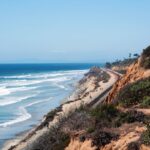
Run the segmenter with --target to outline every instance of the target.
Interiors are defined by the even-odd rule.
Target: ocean
[[[0,64],[0,150],[4,143],[8,140],[15,138],[19,134],[30,129],[35,125],[39,124],[41,120],[46,113],[60,105],[64,100],[66,98],[74,91],[76,83],[81,79],[91,66],[104,66],[101,64]]]

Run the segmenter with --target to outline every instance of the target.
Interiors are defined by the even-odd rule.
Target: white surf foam
[[[0,96],[4,96],[9,95],[12,93],[17,92],[24,91],[37,89],[39,86],[33,87],[24,87],[26,86],[21,87],[11,88],[7,87],[7,89],[4,85],[3,87],[0,87]]]
[[[68,76],[76,76],[80,74],[83,74],[88,71],[86,70],[73,70],[69,71],[61,71],[56,73],[54,72],[38,74],[39,73],[33,74],[22,75],[14,76],[5,76],[0,78],[10,79],[14,79],[13,80],[9,80],[9,81],[6,80],[2,82],[1,83],[0,85],[2,88],[0,88],[0,95],[6,95],[11,93],[9,92],[7,88],[6,90],[4,87],[15,85],[16,87],[27,86],[33,85],[35,84],[39,84],[45,82],[61,82],[69,80]],[[17,80],[20,79],[22,80]]]
[[[14,76],[3,76],[0,78],[7,79],[38,79],[36,78],[40,79],[38,78],[44,78],[53,77],[65,75],[62,73],[37,73],[35,74],[22,75]]]
[[[5,84],[8,86],[13,86],[11,85],[20,86],[26,86],[36,84],[38,84],[42,82],[42,80],[28,80],[24,79],[26,80],[14,80],[11,82]]]
[[[42,73],[28,74],[24,75],[10,76],[1,76],[1,78],[6,79],[31,79],[29,78],[34,79],[39,78],[37,79],[41,78],[45,78],[54,77],[66,75],[69,74],[67,75],[71,74],[69,75],[74,74],[85,73],[89,70],[72,70],[68,71],[57,71],[57,73],[55,72]]]
[[[30,118],[31,118],[31,113],[30,115],[24,107],[19,107],[20,113],[19,112],[19,117],[16,118],[16,119],[5,122],[0,124],[0,127],[6,127],[13,124],[17,124],[16,123],[24,121]]]
[[[62,89],[67,90],[68,90],[64,85],[56,84],[55,83],[56,86]]]
[[[13,80],[8,82],[8,81],[4,83],[0,84],[0,86],[14,86],[15,84],[15,87],[20,87],[25,86],[34,85],[46,82],[61,82],[69,80],[69,78],[65,77],[57,77],[55,78],[49,78],[45,79],[45,78],[33,80],[25,80],[27,79],[21,80]]]
[[[4,106],[12,104],[19,102],[20,102],[29,98],[31,98],[37,96],[37,94],[33,94],[33,95],[21,97],[12,97],[8,99],[6,98],[2,98],[4,99],[0,100],[0,106]]]
[[[2,96],[10,94],[10,91],[5,87],[0,87],[0,96]]]
[[[16,79],[29,78],[33,76],[30,74],[25,74],[27,75],[23,75],[11,76],[1,76],[1,78],[6,79]]]
[[[33,105],[45,102],[49,101],[49,100],[53,98],[48,98],[50,99],[42,100],[38,101],[27,104],[25,107],[29,107]]]
[[[60,77],[58,78],[54,78],[43,80],[44,82],[48,81],[57,82],[61,82],[66,81],[71,79],[67,77]]]
[[[75,77],[81,74],[83,74],[87,72],[87,70],[74,70],[70,71],[62,71],[55,73],[50,73],[44,74],[46,73],[38,74],[34,74],[18,76],[6,76],[3,78],[13,79],[8,81],[6,80],[1,84],[0,84],[1,86],[4,85],[1,90],[4,92],[0,92],[0,94],[2,93],[4,94],[5,92],[5,95],[10,94],[10,92],[16,92],[20,90],[20,91],[27,90],[30,88],[26,86],[30,85],[39,84],[45,82],[50,82],[55,84],[56,82],[57,86],[58,86],[63,89],[66,89],[66,87],[59,83],[72,79],[72,76],[76,76]],[[25,106],[23,106],[19,107],[19,112],[18,117],[12,120],[9,120],[6,122],[0,124],[0,127],[6,127],[23,121],[27,120],[32,117],[30,113],[26,110],[26,108],[36,104],[40,103],[51,100],[50,99],[44,100],[43,100],[30,103]],[[30,98],[34,96],[35,95],[31,95],[28,97],[17,98],[15,97],[13,98],[9,101],[5,99],[0,100],[0,106],[3,106],[8,105],[22,101],[28,98]],[[15,88],[8,88],[10,89],[5,88],[8,86],[15,86]]]
[[[28,112],[26,109],[26,108],[31,106],[37,104],[49,101],[51,98],[49,99],[43,100],[31,103],[30,103],[23,107],[24,106],[19,107],[19,115],[18,113],[19,117],[16,118],[16,119],[5,122],[0,124],[0,127],[6,127],[17,123],[25,121],[31,118],[33,116],[29,113]]]
[[[30,90],[34,90],[38,88],[40,86],[29,87],[21,86],[23,87],[10,88],[9,89],[10,93],[15,92],[26,91]]]

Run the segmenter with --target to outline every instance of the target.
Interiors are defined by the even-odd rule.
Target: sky
[[[0,63],[84,63],[112,61],[128,57],[129,53],[139,53],[150,44],[150,0],[1,0],[0,3]]]

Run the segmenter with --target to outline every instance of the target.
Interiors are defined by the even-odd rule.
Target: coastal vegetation
[[[117,59],[116,61],[112,62],[106,62],[105,65],[106,68],[112,69],[122,74],[125,74],[126,72],[127,67],[136,62],[137,62],[138,58],[139,58],[139,54],[136,53],[132,55],[133,54],[129,53],[129,57],[127,58],[122,59],[124,60],[119,60]]]
[[[144,97],[141,103],[141,106],[145,108],[149,108],[150,106],[150,96],[144,96]]]
[[[117,60],[113,62],[106,62],[105,66],[108,68],[111,68],[115,66],[129,66],[130,65],[137,60],[137,56],[136,58],[125,58],[122,60]]]
[[[122,89],[121,90],[118,94],[117,100],[119,105],[126,107],[127,107],[139,104],[140,105],[143,107],[149,107],[150,105],[150,76],[149,78],[143,79],[136,82],[128,85],[126,86]]]
[[[85,142],[84,141],[89,139],[93,142],[91,142],[91,147],[95,146],[99,148],[103,147],[108,144],[113,140],[114,141],[118,139],[120,135],[115,133],[113,130],[113,128],[117,131],[124,123],[131,124],[135,122],[146,123],[148,120],[147,116],[142,113],[135,110],[128,110],[124,112],[119,108],[118,108],[116,104],[103,104],[94,108],[90,108],[86,106],[81,105],[81,107],[74,112],[70,113],[70,115],[63,119],[59,121],[59,125],[54,127],[49,130],[49,132],[40,137],[32,146],[32,148],[28,147],[29,150],[34,150],[38,148],[38,150],[61,150],[68,146],[69,142],[70,142],[71,138],[75,138],[81,142]],[[149,129],[142,134],[141,139],[144,143],[150,138],[149,135]],[[130,147],[134,145],[136,144],[132,143],[128,146]],[[109,130],[112,129],[111,131]]]
[[[149,46],[145,49],[144,49],[142,54],[141,61],[141,66],[146,69],[150,69],[150,46]]]
[[[49,130],[50,131],[44,134],[36,141],[31,145],[28,145],[27,149],[32,150],[30,149],[35,150],[61,150],[65,148],[69,143],[70,142],[70,138],[69,135],[64,132],[61,132],[60,126],[58,127],[54,127]]]
[[[122,125],[124,123],[132,123],[137,121],[140,122],[145,122],[147,119],[145,115],[141,112],[139,112],[135,110],[129,110],[125,112],[121,111],[116,105],[106,104],[104,104],[99,107],[97,107],[91,110],[90,113],[95,118],[95,122],[96,121],[98,126],[105,127],[118,127]]]
[[[150,46],[146,47],[148,48],[143,49],[143,53],[142,51],[141,58],[140,56],[140,55],[136,53],[132,55],[133,54],[129,53],[129,57],[127,58],[122,59],[124,60],[119,60],[117,59],[116,61],[112,62],[106,62],[105,67],[111,69],[113,69],[118,72],[124,74],[126,73],[126,68],[132,64],[137,62],[138,58],[140,57],[141,59],[140,64],[140,66],[144,68],[145,69],[150,69]]]
[[[141,140],[143,144],[148,145],[150,145],[150,124],[149,123],[145,124],[147,125],[147,127],[146,131],[143,132],[141,136]]]
[[[81,84],[85,82],[91,77],[97,78],[96,79],[95,84],[96,82],[96,84],[100,82],[101,81],[105,82],[104,83],[108,82],[108,81],[110,77],[110,76],[107,72],[102,70],[101,68],[97,67],[92,67],[89,71],[89,72],[85,74],[84,78],[79,81],[80,85]]]

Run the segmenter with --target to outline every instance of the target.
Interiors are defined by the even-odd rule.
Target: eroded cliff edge
[[[116,82],[103,104],[102,104],[96,108],[89,110],[95,118],[95,125],[89,126],[85,134],[80,133],[72,138],[70,143],[66,150],[75,150],[76,148],[82,150],[150,150],[150,47],[147,47],[143,52],[139,59],[137,60],[128,67],[126,67],[127,70],[125,75],[123,75],[121,79]]]

